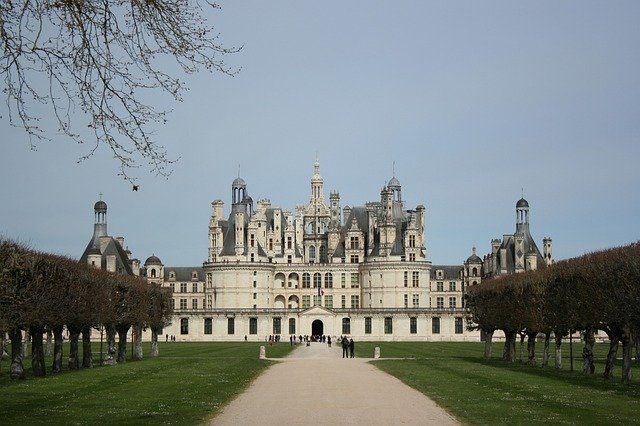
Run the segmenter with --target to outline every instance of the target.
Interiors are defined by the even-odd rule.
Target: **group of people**
[[[176,341],[175,335],[168,336],[170,335],[166,334],[166,341],[168,342],[169,340],[173,342],[174,341]]]
[[[353,338],[350,339],[346,336],[342,336],[340,340],[341,341],[342,349],[342,357],[345,358],[354,358],[355,345],[354,342]]]

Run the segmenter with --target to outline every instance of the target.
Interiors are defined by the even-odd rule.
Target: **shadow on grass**
[[[622,383],[620,378],[615,376],[611,379],[606,379],[602,376],[602,372],[597,372],[592,375],[587,375],[579,371],[559,370],[551,366],[544,368],[540,366],[531,366],[520,362],[510,363],[497,359],[492,359],[488,360],[481,358],[465,356],[457,356],[456,358],[462,361],[511,372],[526,374],[542,378],[559,381],[574,386],[578,386],[597,390],[605,392],[614,392],[619,395],[640,398],[640,386],[637,382],[626,385]],[[621,368],[617,367],[614,371],[620,373]]]

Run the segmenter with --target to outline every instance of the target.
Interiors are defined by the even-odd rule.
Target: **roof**
[[[162,265],[162,263],[160,259],[154,255],[153,255],[148,258],[147,259],[144,264],[145,266],[152,265]]]
[[[97,211],[101,211],[106,212],[107,208],[107,203],[101,200],[97,202],[96,202],[94,206],[94,210]]]
[[[193,273],[196,272],[198,281],[203,281],[205,276],[203,268],[194,266],[192,267],[165,267],[165,274],[164,278],[167,282],[169,279],[177,281],[193,281]],[[171,278],[171,273],[174,273],[174,278]]]
[[[516,208],[527,208],[529,207],[529,203],[523,198],[519,199],[516,205]]]
[[[463,267],[459,265],[433,265],[431,271],[431,280],[451,280],[460,279],[460,272],[462,271]],[[437,277],[437,270],[443,270],[443,277]]]

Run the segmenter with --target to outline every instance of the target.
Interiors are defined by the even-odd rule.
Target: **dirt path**
[[[215,417],[210,420],[210,425],[396,425],[457,425],[457,421],[423,394],[407,386],[397,379],[379,370],[364,359],[342,359],[340,347],[328,348],[325,344],[313,343],[309,347],[301,346],[292,352],[290,356],[269,368],[254,381],[246,391],[228,405]]]

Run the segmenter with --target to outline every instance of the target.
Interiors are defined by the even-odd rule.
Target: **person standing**
[[[327,336],[327,341],[329,349],[331,346],[331,336]]]
[[[355,346],[353,338],[351,338],[348,345],[349,348],[350,358],[354,358],[354,346]]]
[[[349,341],[347,337],[345,335],[342,339],[341,343],[342,347],[342,357],[344,358],[348,358],[348,353]]]

